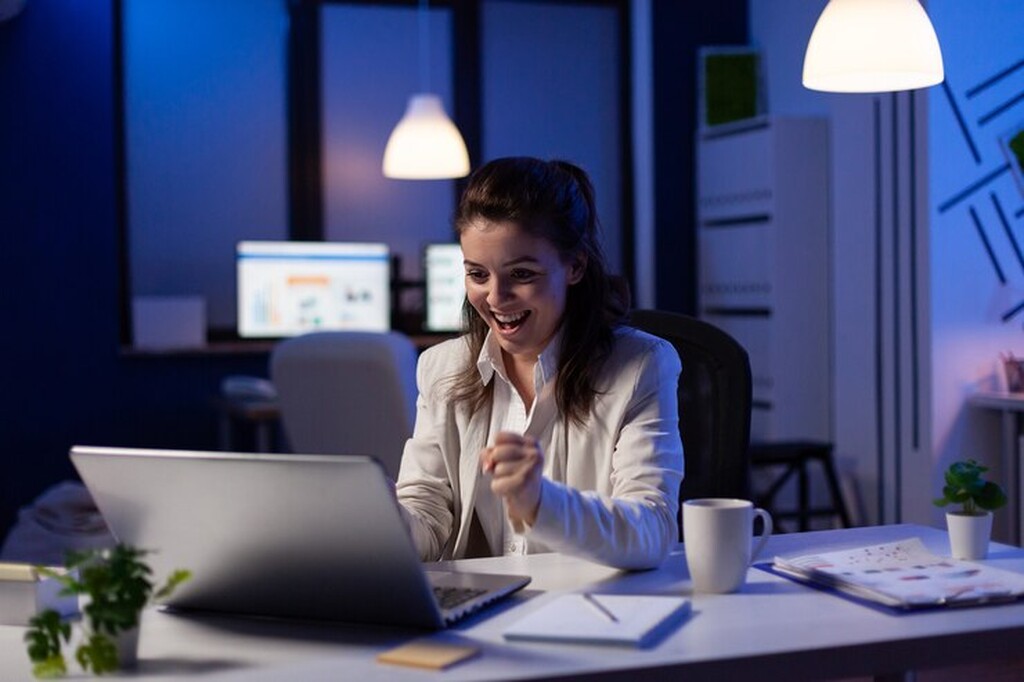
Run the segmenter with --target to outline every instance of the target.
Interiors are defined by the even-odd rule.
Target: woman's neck
[[[535,399],[534,370],[538,359],[534,357],[514,355],[502,351],[503,362],[508,378],[523,401],[528,413],[531,408]]]

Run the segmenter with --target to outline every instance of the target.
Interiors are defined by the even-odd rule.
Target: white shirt
[[[561,332],[557,333],[549,342],[538,358],[533,371],[533,385],[535,400],[528,413],[524,401],[507,375],[500,346],[493,334],[489,331],[476,364],[483,384],[494,381],[490,427],[487,442],[488,448],[494,444],[497,434],[503,431],[513,432],[521,435],[529,433],[538,438],[542,452],[547,453],[553,429],[552,420],[548,419],[534,425],[534,415],[550,414],[544,409],[537,409],[540,402],[555,401],[553,389],[557,371]],[[489,485],[484,484],[478,490],[475,509],[485,527],[504,527],[502,546],[506,555],[527,554],[527,540],[513,528],[503,502],[491,490]],[[550,458],[544,457],[543,475],[551,478],[553,465]],[[551,390],[543,390],[550,382]],[[502,518],[495,518],[498,513]]]

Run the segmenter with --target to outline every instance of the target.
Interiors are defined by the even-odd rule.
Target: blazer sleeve
[[[546,478],[542,481],[541,500],[537,517],[527,536],[539,540],[553,550],[624,569],[644,569],[659,566],[678,538],[677,512],[679,487],[683,476],[683,454],[679,428],[677,388],[682,365],[672,345],[659,339],[647,348],[640,362],[627,365],[634,372],[633,387],[612,452],[611,496],[602,495],[594,491],[582,491]]]
[[[426,350],[417,363],[417,385],[418,391],[414,431],[404,448],[396,489],[397,496],[405,519],[421,559],[425,561],[440,560],[452,535],[454,526],[454,494],[443,450],[446,415],[446,403],[438,391],[443,363],[443,345]]]

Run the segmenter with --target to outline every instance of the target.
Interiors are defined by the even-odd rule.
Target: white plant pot
[[[117,651],[119,670],[128,670],[136,668],[138,663],[139,627],[137,626],[126,631],[120,632],[114,639],[114,643]]]
[[[111,637],[117,653],[119,670],[128,670],[137,668],[141,613],[137,617],[139,621],[136,626]],[[82,615],[83,621],[86,617],[86,610],[91,600],[88,595],[80,595],[79,600],[79,610]]]
[[[992,526],[993,514],[987,511],[976,514],[966,514],[962,512],[946,512],[947,527],[950,541],[951,556],[956,559],[975,560],[984,559],[987,555]]]

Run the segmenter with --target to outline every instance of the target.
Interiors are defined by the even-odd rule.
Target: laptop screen
[[[238,332],[241,337],[283,337],[321,330],[389,331],[391,313],[389,248],[386,244],[370,243],[242,241],[237,246]]]
[[[170,607],[291,618],[307,618],[434,628],[442,626],[452,616],[441,611],[432,584],[484,588],[495,598],[529,583],[529,577],[503,576],[499,583],[479,574],[424,570],[394,494],[394,486],[379,463],[370,457],[345,455],[263,454],[74,446],[70,457],[115,537],[121,542],[155,551],[147,558],[158,581],[179,567],[192,571],[192,577],[163,602]]]

